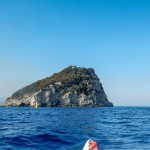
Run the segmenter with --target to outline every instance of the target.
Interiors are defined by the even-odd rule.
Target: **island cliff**
[[[74,66],[70,66],[58,73],[53,74],[52,76],[38,81],[21,89],[16,92],[9,98],[5,101],[4,106],[29,106],[33,107],[37,105],[39,107],[49,107],[53,106],[58,107],[56,106],[65,107],[71,107],[82,106],[80,107],[88,106],[92,106],[107,107],[112,106],[114,105],[110,102],[109,102],[103,88],[97,75],[95,74],[94,69],[90,68],[87,69]]]

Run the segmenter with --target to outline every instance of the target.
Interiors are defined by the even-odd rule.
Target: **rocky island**
[[[109,102],[103,88],[97,75],[95,74],[94,69],[90,68],[87,68],[89,69],[73,66],[69,66],[60,72],[54,74],[50,77],[45,78],[23,88],[17,91],[10,97],[5,101],[4,106],[18,106],[22,107],[26,106],[33,107],[37,106],[40,107],[89,107],[95,106],[102,107],[109,107],[114,105],[110,102]]]

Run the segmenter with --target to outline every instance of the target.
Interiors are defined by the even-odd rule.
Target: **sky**
[[[79,67],[94,68],[95,72],[99,77],[108,98],[115,106],[150,106],[150,66],[150,61],[150,0],[20,0],[0,0],[0,97],[9,97],[17,90],[36,81],[50,76],[54,73],[58,72],[71,65],[75,65]]]

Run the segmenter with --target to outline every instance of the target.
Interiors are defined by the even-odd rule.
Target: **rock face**
[[[89,69],[73,66],[68,66],[70,67],[66,68],[59,73],[54,74],[50,77],[48,77],[42,80],[40,80],[15,92],[12,96],[5,101],[4,106],[29,106],[33,107],[36,105],[40,107],[44,106],[49,107],[47,106],[52,106],[56,107],[58,106],[62,107],[91,106],[98,106],[102,107],[106,106],[112,106],[114,105],[110,102],[109,102],[101,84],[99,79],[92,68],[87,68]]]

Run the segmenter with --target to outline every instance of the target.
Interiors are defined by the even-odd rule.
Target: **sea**
[[[73,107],[66,108],[54,107],[42,107],[38,108],[20,107],[0,107],[0,150],[82,150],[87,140],[90,139],[97,141],[100,150],[150,150],[150,107],[85,107]]]

